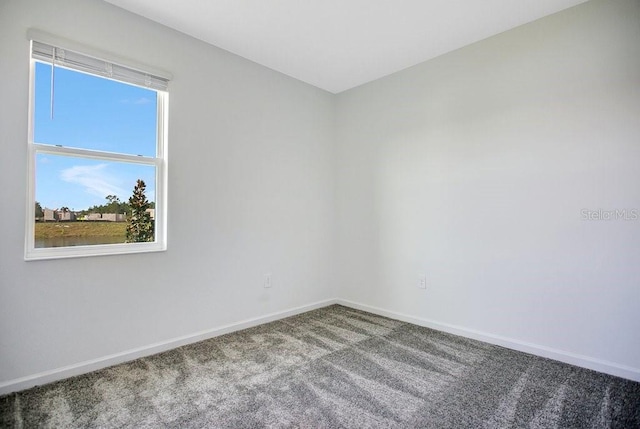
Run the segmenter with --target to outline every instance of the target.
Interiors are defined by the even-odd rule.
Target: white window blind
[[[32,43],[32,58],[44,62],[49,63],[55,66],[62,66],[71,69],[96,75],[156,90],[166,91],[168,87],[168,79],[146,72],[138,70],[90,56],[60,47],[33,40]]]

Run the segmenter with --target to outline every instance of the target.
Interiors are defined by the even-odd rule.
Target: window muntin
[[[29,145],[29,191],[25,258],[40,259],[166,250],[166,125],[168,93],[154,88],[166,87],[167,80],[115,65],[125,82],[113,78],[113,65],[98,59],[36,42],[32,42],[31,91]],[[152,242],[123,242],[122,236],[102,235],[107,228],[94,228],[100,223],[112,222],[110,228],[132,216],[124,210],[139,178],[145,182],[150,214],[155,234]],[[59,231],[63,238],[73,227],[76,235],[80,226],[91,229],[90,237],[42,240]],[[121,213],[98,213],[105,216],[97,220],[91,208],[118,207]],[[94,69],[104,63],[107,73],[87,74],[87,67],[76,67],[77,64],[89,64]],[[42,227],[36,222],[56,221],[58,228],[43,235]],[[146,82],[146,89],[130,82]],[[52,54],[48,60],[46,54],[49,50]],[[74,61],[68,69],[70,57]],[[39,203],[40,211],[33,209]]]

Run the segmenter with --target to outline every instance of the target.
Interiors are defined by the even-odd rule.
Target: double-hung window
[[[156,251],[166,250],[167,103],[169,75],[111,57],[40,33],[31,38],[28,187],[25,254],[26,260]]]

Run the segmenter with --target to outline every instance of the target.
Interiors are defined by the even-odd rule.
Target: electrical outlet
[[[426,289],[427,287],[427,280],[426,275],[420,275],[418,281],[418,285],[417,283],[418,288],[422,289]]]
[[[264,288],[271,288],[272,286],[272,275],[270,274],[265,274],[264,277]]]

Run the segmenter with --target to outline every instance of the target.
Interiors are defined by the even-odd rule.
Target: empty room
[[[0,201],[0,427],[353,428],[640,428],[640,0],[335,1],[253,0],[0,0]]]

